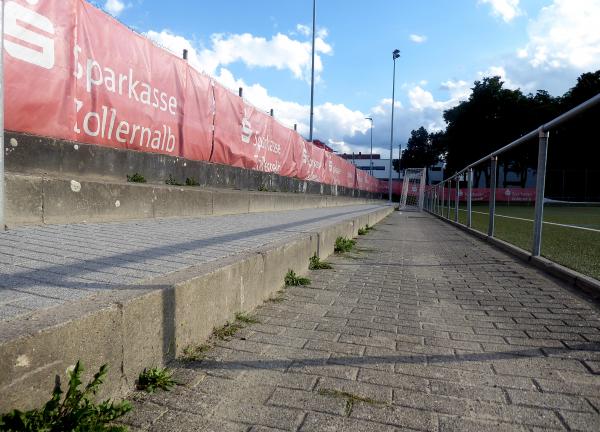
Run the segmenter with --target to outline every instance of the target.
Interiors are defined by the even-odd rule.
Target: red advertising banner
[[[42,1],[34,5],[26,0],[5,2],[4,19],[5,44],[4,61],[5,117],[5,127],[10,130],[71,140],[75,139],[73,128],[75,121],[75,112],[74,108],[75,88],[72,56],[74,43],[73,36],[75,30],[77,1]]]
[[[304,141],[299,135],[189,66],[186,61],[156,46],[99,9],[83,0],[14,0],[5,2],[5,127],[10,130],[116,148],[159,153],[297,177],[303,179],[374,191],[380,187],[377,181],[339,157]]]
[[[536,191],[535,188],[496,188],[496,202],[535,202]],[[489,201],[490,197],[490,188],[472,188],[472,201],[476,202],[479,201]],[[444,199],[447,199],[449,195],[452,201],[456,199],[456,188],[449,189],[445,188],[444,193]],[[461,189],[459,191],[459,199],[462,203],[467,201],[467,188]]]
[[[156,48],[146,39],[132,32],[124,26],[120,25],[105,13],[83,1],[77,1],[76,43],[73,52],[74,56],[76,95],[74,102],[76,109],[76,120],[74,130],[77,141],[123,148],[164,153],[177,156],[181,155],[183,112],[186,78],[186,63],[167,52]]]
[[[305,141],[299,136],[297,136],[295,142],[296,144],[294,148],[294,159],[297,169],[297,176],[302,179],[312,181],[323,182],[325,177],[324,174],[324,155],[325,151]]]
[[[262,163],[263,159],[265,164],[263,171],[268,171],[269,167],[279,166],[277,173],[284,176],[293,177],[297,177],[297,169],[294,157],[293,147],[295,143],[295,135],[294,131],[280,124],[274,119],[270,117],[271,127],[271,132],[270,141],[259,150],[259,159]]]
[[[215,110],[212,83],[210,78],[198,72],[191,68],[187,68],[186,83],[186,89],[184,101],[183,118],[183,139],[181,156],[187,159],[209,161],[212,151],[212,129]]]

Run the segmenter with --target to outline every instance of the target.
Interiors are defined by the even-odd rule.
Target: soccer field
[[[542,256],[594,278],[600,280],[600,206],[570,206],[546,205],[544,209],[544,220],[542,240]],[[532,249],[534,205],[528,205],[497,203],[495,223],[495,236],[528,251]],[[486,233],[488,229],[489,211],[488,204],[473,203],[473,229]],[[466,204],[461,204],[459,214],[459,222],[466,225]],[[454,219],[454,208],[451,208],[451,219]]]

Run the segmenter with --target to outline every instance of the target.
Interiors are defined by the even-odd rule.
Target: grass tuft
[[[249,325],[252,324],[259,324],[260,320],[255,317],[251,315],[246,314],[246,313],[239,312],[235,314],[236,321]]]
[[[349,239],[345,237],[338,237],[335,242],[334,248],[334,252],[339,254],[340,253],[345,253],[351,251],[356,244],[356,240],[352,239]]]
[[[223,340],[228,340],[236,334],[240,330],[244,327],[241,323],[235,322],[231,322],[233,323],[228,322],[223,326],[219,328],[215,328],[213,331],[213,335],[216,339]]]
[[[310,270],[331,269],[332,265],[329,263],[325,261],[320,260],[316,253],[309,259],[309,268]]]
[[[183,349],[183,355],[181,358],[182,361],[187,362],[199,361],[204,359],[206,354],[212,347],[208,344],[204,344],[196,346],[190,345]]]
[[[139,183],[145,183],[147,182],[144,176],[138,173],[134,173],[133,175],[127,175],[127,180],[128,182]]]
[[[169,173],[169,177],[165,180],[165,184],[175,186],[183,186],[183,184],[179,182],[170,174]]]
[[[346,401],[345,408],[345,414],[348,418],[350,415],[355,402],[361,402],[373,405],[385,405],[385,402],[375,400],[371,398],[363,397],[348,392],[332,389],[319,389],[318,394],[325,396],[333,397],[347,400]]]
[[[292,270],[290,269],[285,276],[284,281],[286,286],[301,286],[308,285],[311,283],[310,279],[305,277],[299,276]]]
[[[367,232],[366,228],[359,228],[358,231],[358,235],[363,236],[361,235],[366,235],[368,231]]]
[[[187,177],[185,181],[185,185],[188,186],[198,186],[200,185],[198,181],[197,181],[193,178]]]
[[[157,389],[161,389],[165,391],[168,391],[178,383],[172,379],[172,372],[166,368],[149,368],[151,369],[146,369],[139,375],[137,384],[138,390],[144,390],[149,393],[154,393]]]

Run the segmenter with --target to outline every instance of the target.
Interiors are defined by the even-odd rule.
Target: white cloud
[[[310,41],[302,41],[290,38],[287,34],[278,33],[269,39],[247,33],[241,34],[212,34],[210,48],[196,50],[190,41],[167,30],[161,32],[149,31],[146,34],[150,39],[163,46],[178,53],[184,48],[188,49],[188,58],[193,66],[211,75],[217,74],[218,68],[240,61],[249,67],[263,67],[290,70],[295,78],[306,80],[310,79],[311,58],[312,46]],[[323,65],[320,54],[331,55],[333,51],[332,47],[325,41],[327,30],[320,30],[315,42],[315,72],[318,78],[323,69]]]
[[[479,79],[487,77],[499,76],[504,83],[504,88],[512,89],[516,89],[520,88],[523,90],[530,90],[527,85],[522,84],[518,84],[512,81],[507,76],[506,69],[502,66],[490,66],[487,70],[478,72]]]
[[[552,4],[542,9],[537,18],[531,21],[528,28],[529,42],[526,47],[519,50],[518,54],[520,58],[528,59],[530,65],[536,68],[554,68],[571,67],[581,71],[600,68],[600,0],[555,0]]]
[[[281,99],[270,94],[266,88],[258,83],[247,83],[243,79],[237,78],[224,65],[232,62],[235,56],[228,51],[234,47],[223,48],[219,41],[224,40],[227,44],[241,41],[236,35],[214,38],[217,42],[208,50],[195,50],[195,44],[183,37],[167,31],[146,33],[149,37],[160,45],[180,55],[184,49],[188,49],[188,61],[194,67],[200,70],[210,70],[217,81],[226,87],[235,90],[241,86],[244,90],[244,98],[261,110],[274,109],[275,118],[284,125],[291,127],[296,123],[300,134],[307,137],[309,133],[309,105]],[[367,113],[353,109],[343,104],[328,102],[314,106],[314,137],[327,142],[336,150],[343,152],[369,153],[370,149],[370,122],[364,119],[370,115],[374,120],[373,138],[375,151],[386,157],[389,151],[391,108],[392,101],[388,97],[378,103]],[[411,130],[422,125],[430,130],[438,130],[444,127],[442,115],[444,110],[454,105],[465,93],[466,81],[448,81],[442,84],[442,90],[449,92],[449,100],[435,100],[432,94],[423,88],[427,83],[421,80],[418,85],[408,88],[410,103],[409,107],[404,107],[400,101],[395,102],[395,116],[394,151],[396,156],[398,143],[405,145]],[[254,58],[252,62],[268,67],[285,67],[291,70],[297,66],[273,60],[272,54],[268,54],[265,59]],[[256,43],[262,45],[277,40],[277,36],[257,42],[255,37],[248,35],[248,44]],[[207,68],[207,59],[212,56],[219,57]],[[244,54],[241,58],[251,61]]]
[[[297,24],[296,29],[297,30],[299,34],[306,36],[310,36],[312,31],[310,27],[302,24]]]
[[[118,16],[125,8],[126,6],[124,2],[120,0],[107,0],[104,5],[104,9],[109,13],[114,16]]]
[[[427,38],[425,35],[411,34],[409,37],[409,39],[413,42],[418,44],[426,42]]]
[[[522,14],[522,12],[519,7],[519,0],[479,0],[479,3],[488,4],[492,7],[492,15],[501,17],[505,22],[510,22],[516,17]]]

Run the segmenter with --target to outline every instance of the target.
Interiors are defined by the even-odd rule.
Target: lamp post
[[[312,142],[313,140],[313,128],[314,106],[314,82],[315,60],[315,47],[316,13],[316,0],[313,0],[313,11],[312,34],[312,55],[311,78],[311,89],[310,112],[310,124],[309,141]]]
[[[392,100],[391,123],[391,129],[390,152],[389,179],[389,202],[392,203],[392,181],[393,159],[393,144],[394,122],[394,116],[395,94],[395,63],[396,59],[400,57],[400,52],[397,48],[393,52],[393,85]]]
[[[369,117],[365,118],[365,119],[370,121],[371,122],[370,151],[370,175],[373,176],[373,118]]]

